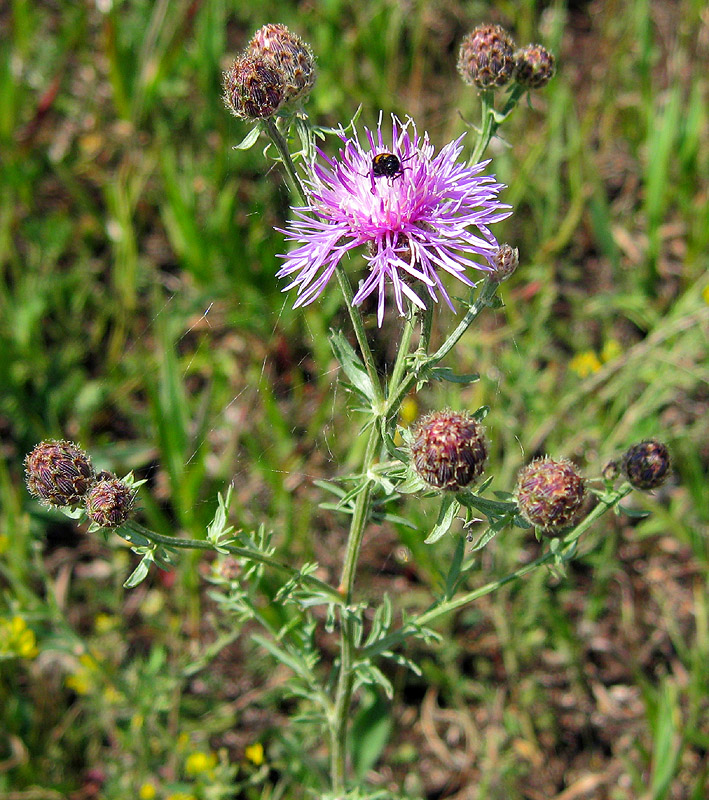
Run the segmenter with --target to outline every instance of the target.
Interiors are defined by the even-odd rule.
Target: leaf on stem
[[[333,353],[355,390],[366,400],[371,404],[375,401],[375,392],[363,362],[349,343],[341,331],[331,331],[330,342]]]
[[[458,375],[449,367],[432,367],[426,370],[426,376],[438,381],[446,381],[458,384],[470,384],[478,381],[480,377],[478,373],[474,373]]]
[[[443,494],[442,499],[441,506],[436,524],[429,535],[424,541],[425,544],[431,544],[436,542],[446,534],[460,509],[460,504],[454,495],[450,494]]]
[[[233,149],[238,150],[248,150],[255,144],[261,132],[261,128],[259,125],[255,125],[247,134],[240,143],[234,146]]]

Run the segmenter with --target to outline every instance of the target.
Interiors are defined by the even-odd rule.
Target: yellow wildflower
[[[12,657],[14,656],[26,659],[34,659],[38,654],[38,649],[36,645],[36,638],[33,630],[29,628],[22,617],[16,616],[11,619],[0,619],[0,656]]]
[[[603,362],[608,362],[618,357],[622,352],[622,348],[619,342],[614,339],[610,339],[605,342],[600,354],[600,357]]]
[[[91,676],[85,669],[81,669],[76,672],[68,676],[65,680],[65,686],[80,695],[88,695],[95,687]]]
[[[114,685],[107,685],[103,691],[103,698],[108,705],[119,705],[125,701],[125,697],[123,693],[119,691]]]
[[[262,743],[256,743],[245,748],[245,757],[257,767],[263,763],[264,759],[264,749]]]
[[[598,371],[601,367],[601,363],[598,357],[594,351],[590,350],[579,353],[573,357],[569,363],[569,369],[576,373],[580,378],[584,378]]]
[[[709,304],[709,284],[703,288],[702,293],[702,297],[704,301],[708,306]]]
[[[198,775],[211,772],[217,764],[217,759],[216,754],[197,751],[188,756],[185,763],[185,771],[188,776],[198,776]]]
[[[101,634],[107,633],[117,627],[120,622],[116,616],[103,613],[99,613],[94,620],[94,626],[96,633]]]
[[[9,548],[9,537],[5,534],[0,534],[0,555],[6,552]]]
[[[152,783],[147,782],[142,784],[139,790],[139,800],[154,800],[157,794],[157,791]]]

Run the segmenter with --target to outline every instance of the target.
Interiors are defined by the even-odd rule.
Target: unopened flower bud
[[[116,478],[111,478],[95,483],[86,496],[85,502],[87,515],[91,521],[102,527],[113,528],[122,525],[128,518],[132,510],[134,499],[134,492],[127,484]]]
[[[511,79],[515,68],[514,51],[514,42],[505,29],[497,25],[483,25],[475,29],[464,38],[460,47],[458,62],[458,71],[465,82],[482,89],[505,86]]]
[[[610,484],[614,482],[620,474],[620,466],[616,460],[609,460],[602,469],[602,477],[605,482]]]
[[[269,62],[283,78],[285,87],[284,104],[307,96],[315,83],[316,74],[314,57],[311,48],[301,39],[282,24],[267,24],[258,30],[250,41],[245,55]]]
[[[666,480],[670,471],[671,461],[668,449],[664,444],[656,440],[647,440],[630,447],[623,457],[622,462],[622,469],[628,480],[635,488],[647,490],[657,488]]]
[[[422,419],[415,429],[412,453],[415,469],[422,479],[435,488],[454,491],[463,488],[476,480],[482,474],[487,456],[487,446],[482,425],[471,415],[450,410],[443,410],[431,414]]]
[[[511,276],[515,271],[519,263],[519,253],[517,248],[513,248],[508,244],[504,243],[492,254],[493,269],[489,274],[492,279],[498,283],[502,282]]]
[[[537,89],[546,85],[553,76],[555,71],[555,58],[546,48],[538,44],[531,44],[517,51],[514,56],[515,62],[515,80],[522,86],[533,89]]]
[[[583,480],[572,463],[565,460],[554,460],[550,458],[542,458],[534,461],[522,469],[519,475],[515,494],[521,516],[547,536],[555,536],[576,522],[580,514],[585,496],[585,486]]]
[[[286,90],[285,77],[269,60],[246,56],[241,56],[235,60],[231,67],[224,75],[224,100],[228,108],[238,117],[255,120],[273,116],[284,102]]]
[[[25,460],[26,479],[29,492],[43,503],[58,506],[76,505],[82,499],[95,479],[94,472],[89,456],[72,442],[63,440],[48,440],[40,443],[28,454]]]

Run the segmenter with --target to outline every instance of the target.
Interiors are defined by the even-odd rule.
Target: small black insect
[[[393,179],[403,174],[403,169],[401,160],[394,153],[384,152],[374,156],[372,160],[372,177],[380,177],[384,176]]]

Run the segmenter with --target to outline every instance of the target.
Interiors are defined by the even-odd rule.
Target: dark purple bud
[[[415,469],[422,479],[435,488],[455,491],[472,483],[482,474],[487,456],[487,446],[482,425],[473,417],[467,413],[444,410],[430,414],[421,420],[414,431],[414,441],[411,448]]]

